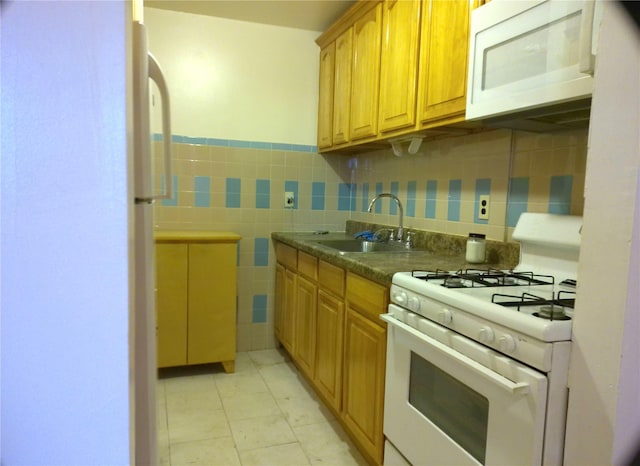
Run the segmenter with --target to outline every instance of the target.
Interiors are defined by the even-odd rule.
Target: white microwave
[[[560,126],[574,127],[588,125],[600,12],[596,0],[494,0],[472,12],[466,116],[466,120],[484,120],[493,125],[542,131],[556,129]]]

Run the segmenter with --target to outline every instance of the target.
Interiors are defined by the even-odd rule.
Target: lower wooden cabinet
[[[371,458],[380,464],[382,460],[384,439],[383,434],[384,383],[386,354],[386,329],[365,317],[354,304],[350,304],[346,313],[344,365],[343,402],[342,414],[344,421],[351,433],[355,436]]]
[[[326,402],[337,412],[341,410],[342,376],[343,339],[344,329],[344,301],[323,290],[321,288],[318,292],[316,327],[316,353],[315,376],[314,380],[317,389]]]
[[[316,323],[317,285],[301,276],[297,277],[296,294],[296,304],[294,357],[300,368],[306,373],[308,377],[313,378],[315,366],[316,336]]]
[[[158,367],[165,367],[222,362],[226,372],[233,372],[236,348],[236,271],[238,235],[231,233],[161,232],[156,235],[156,303],[157,325],[157,357]]]
[[[377,317],[386,311],[388,300],[388,288],[371,281],[321,260],[311,260],[309,254],[299,251],[297,256],[292,255],[293,248],[276,242],[277,262],[275,274],[275,335],[320,396],[341,421],[364,455],[372,464],[382,464],[384,440],[382,430],[386,352],[386,325]]]

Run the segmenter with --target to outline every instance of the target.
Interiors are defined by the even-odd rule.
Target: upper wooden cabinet
[[[418,110],[421,127],[425,128],[464,121],[466,104],[467,70],[468,57],[470,10],[474,0],[424,0],[423,5],[423,15],[421,25],[420,63],[418,93]]]
[[[378,101],[378,95],[380,71],[381,14],[382,5],[378,4],[355,22],[353,29],[353,57],[351,91],[350,120],[350,133],[352,141],[377,135]]]
[[[353,27],[350,27],[341,35],[335,40],[335,54],[333,109],[334,109],[332,126],[333,144],[337,145],[348,142],[349,140],[352,70],[353,54]]]
[[[330,45],[321,50],[320,59],[319,96],[318,123],[318,146],[320,149],[330,147],[333,145],[332,129],[333,121],[334,76],[335,58],[335,44],[331,43]]]
[[[379,112],[380,132],[415,126],[416,89],[418,62],[418,51],[420,28],[420,16],[421,2],[414,1],[389,0],[384,3],[383,10],[383,35],[381,57]]]
[[[332,43],[335,48],[334,79],[332,83],[325,74],[327,69],[321,62],[320,118],[326,119],[326,97],[333,86],[333,140],[329,144],[326,131],[318,133],[318,146],[321,151],[341,149],[367,143],[379,143],[385,140],[417,133],[426,136],[447,133],[446,125],[456,124],[460,127],[473,127],[478,125],[465,123],[466,91],[470,11],[485,2],[477,0],[360,0],[350,10],[315,41],[321,46],[321,60],[326,62],[326,54]],[[344,54],[340,59],[339,40]]]

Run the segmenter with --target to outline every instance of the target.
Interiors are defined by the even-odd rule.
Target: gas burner
[[[466,286],[465,285],[462,278],[458,276],[452,276],[445,278],[443,285],[444,286],[448,288],[463,288]]]
[[[552,304],[548,305],[542,306],[537,310],[539,311],[533,313],[534,316],[544,319],[551,320],[569,320],[572,318],[567,315],[565,307]]]

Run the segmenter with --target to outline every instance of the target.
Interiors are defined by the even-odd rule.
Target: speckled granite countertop
[[[272,239],[286,244],[340,267],[386,286],[390,285],[393,274],[400,271],[423,270],[456,270],[468,268],[486,268],[509,269],[517,264],[519,250],[517,244],[492,242],[487,241],[488,262],[481,264],[470,264],[465,261],[465,250],[466,238],[413,230],[418,238],[415,244],[420,248],[405,252],[348,252],[342,253],[332,248],[322,245],[317,241],[353,239],[352,229],[362,228],[362,224],[355,225],[347,223],[347,232],[332,232],[322,235],[311,232],[275,232],[271,234]],[[420,236],[426,234],[426,239]]]

